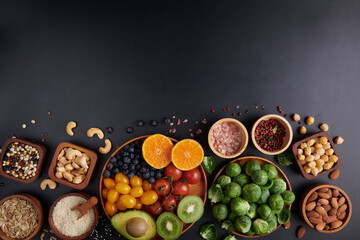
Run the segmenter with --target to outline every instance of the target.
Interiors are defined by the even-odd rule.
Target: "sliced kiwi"
[[[198,221],[202,216],[204,212],[204,205],[203,201],[200,197],[196,196],[185,196],[180,202],[178,206],[177,213],[179,218],[185,223],[192,223]]]
[[[158,218],[156,222],[157,232],[159,236],[166,240],[173,240],[178,239],[182,231],[182,225],[181,221],[175,214],[168,212],[163,212]]]

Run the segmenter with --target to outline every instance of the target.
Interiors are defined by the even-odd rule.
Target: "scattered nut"
[[[339,136],[335,138],[334,141],[335,144],[341,144],[345,141],[344,140],[341,136]]]
[[[105,147],[100,147],[99,150],[100,153],[105,154],[109,153],[112,147],[111,141],[109,139],[105,139]]]
[[[297,230],[297,238],[300,239],[305,235],[306,230],[304,226],[300,226]]]
[[[99,139],[103,139],[104,138],[104,134],[102,130],[98,128],[90,128],[89,130],[88,128],[87,135],[88,137],[92,137],[96,134],[97,135]]]
[[[54,180],[49,179],[45,179],[41,182],[40,187],[43,190],[45,190],[48,185],[50,189],[55,189],[56,187],[56,182],[52,181]]]
[[[69,172],[64,172],[63,174],[64,178],[68,180],[69,182],[73,182],[74,175],[73,175]]]
[[[55,175],[57,178],[62,179],[63,177],[63,172],[56,172]]]
[[[294,115],[293,113],[293,120],[296,122],[300,120],[300,115],[295,113]]]
[[[283,225],[285,229],[290,229],[291,225],[290,219],[288,222]]]
[[[328,124],[324,123],[322,124],[321,124],[319,128],[324,131],[325,131],[325,132],[329,130],[329,128]]]
[[[79,175],[75,177],[74,176],[73,182],[74,184],[78,184],[82,183],[85,178],[85,175]]]
[[[330,175],[329,174],[330,179],[335,180],[339,177],[340,171],[341,170],[337,169],[333,171],[332,171]]]
[[[299,130],[299,133],[303,135],[306,134],[307,130],[306,130],[305,126],[301,126]]]
[[[306,122],[308,125],[312,125],[314,122],[314,117],[309,116],[308,118],[307,116]]]
[[[66,127],[66,131],[68,135],[73,136],[74,136],[73,127],[74,129],[77,125],[76,122],[72,121],[68,122],[68,123]]]

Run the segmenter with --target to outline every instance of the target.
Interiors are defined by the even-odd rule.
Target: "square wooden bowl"
[[[48,174],[51,179],[57,182],[73,188],[79,190],[83,189],[88,185],[97,161],[97,154],[93,151],[77,145],[73,144],[69,142],[62,142],[57,147],[50,166],[49,169]],[[76,184],[72,183],[65,179],[64,178],[60,179],[55,176],[55,172],[57,164],[57,158],[60,152],[63,148],[69,148],[69,147],[73,148],[85,153],[89,156],[90,160],[90,166],[87,173],[85,178],[82,183],[78,184]]]
[[[341,165],[341,160],[339,156],[338,152],[332,139],[330,135],[325,132],[321,131],[321,132],[316,133],[294,143],[292,147],[292,152],[296,161],[297,164],[303,176],[307,179],[311,180],[328,173],[334,170],[339,168]],[[325,170],[320,173],[316,176],[306,173],[303,166],[302,166],[300,161],[297,156],[297,150],[300,144],[307,141],[311,139],[317,138],[319,137],[326,137],[330,143],[331,147],[334,151],[334,155],[338,156],[338,160],[333,166],[333,167],[328,170]]]
[[[39,176],[42,168],[46,152],[46,148],[45,147],[41,145],[28,140],[23,139],[19,138],[11,138],[7,140],[3,146],[2,151],[0,157],[0,175],[7,178],[24,183],[31,183],[35,181]],[[39,153],[39,157],[36,174],[32,177],[28,179],[20,179],[10,175],[6,173],[3,169],[3,160],[7,149],[10,144],[16,142],[17,142],[28,145],[35,148],[38,152]]]

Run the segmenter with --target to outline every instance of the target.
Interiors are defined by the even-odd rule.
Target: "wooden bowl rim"
[[[29,240],[35,237],[42,228],[43,224],[43,209],[40,201],[35,197],[29,194],[25,193],[16,193],[18,194],[13,194],[8,196],[4,198],[0,201],[0,205],[2,205],[5,201],[10,199],[13,198],[20,198],[25,200],[31,203],[36,210],[38,217],[39,224],[38,225],[32,234],[31,234],[26,238],[20,240]],[[4,239],[5,240],[18,240],[20,239],[15,239],[7,236],[0,228],[0,237]]]
[[[311,180],[328,173],[336,169],[340,168],[342,162],[334,143],[330,135],[323,131],[321,131],[314,134],[312,134],[296,142],[292,145],[292,152],[296,161],[297,165],[299,168],[304,178]],[[333,166],[333,167],[328,170],[324,170],[316,176],[306,173],[300,161],[297,156],[297,149],[301,143],[302,143],[314,138],[321,137],[319,136],[323,136],[327,138],[330,143],[331,146],[334,150],[334,155],[338,156],[338,160]]]
[[[252,159],[258,160],[275,166],[278,171],[285,177],[281,179],[283,179],[286,183],[288,188],[288,190],[292,191],[290,182],[284,172],[275,164],[269,160],[267,160],[267,159],[255,156],[243,156],[245,157],[238,158],[231,161],[222,167],[216,175],[214,179],[212,184],[215,184],[217,179],[221,174],[224,170],[230,163],[242,161],[246,160],[249,161]],[[255,238],[265,236],[277,230],[282,224],[279,224],[272,232],[261,235],[257,235],[249,236],[242,234],[236,231],[235,231],[231,233],[245,238]],[[286,205],[289,210],[291,209],[292,204],[288,205]],[[211,201],[211,206],[212,208],[214,204]],[[223,222],[219,220],[218,220],[219,223]],[[280,177],[279,174],[278,172],[278,177]]]
[[[110,217],[107,213],[106,214],[104,201],[101,192],[102,192],[103,180],[104,178],[103,174],[106,169],[106,167],[111,158],[115,156],[123,147],[135,141],[145,139],[150,136],[153,136],[151,135],[144,135],[132,139],[126,142],[114,151],[109,157],[105,163],[101,173],[100,179],[99,190],[99,194],[102,208],[104,209],[105,214],[110,221]],[[205,188],[203,203],[205,207],[205,205],[207,197],[207,179],[206,174],[201,164],[197,167],[201,169],[201,173],[204,178],[204,185],[205,183],[204,190]],[[182,229],[181,235],[182,234],[192,227],[195,223],[195,221],[188,226],[184,229]],[[170,140],[176,143],[180,141],[173,138],[167,136]],[[151,214],[150,215],[153,217]]]
[[[341,230],[347,225],[350,220],[352,213],[352,205],[351,201],[349,197],[344,190],[337,186],[332,184],[324,183],[319,183],[309,187],[302,195],[300,203],[300,208],[301,214],[303,218],[307,224],[309,226],[316,231],[320,232],[321,233],[327,233],[325,234],[335,233]],[[324,187],[335,189],[341,192],[345,198],[348,206],[348,213],[346,218],[342,225],[338,228],[333,230],[320,230],[322,231],[317,230],[314,226],[308,219],[306,215],[306,213],[305,206],[308,198],[314,191]]]
[[[275,114],[268,114],[261,117],[253,124],[251,132],[251,138],[254,145],[259,151],[267,155],[277,155],[287,150],[291,143],[293,138],[293,133],[292,128],[289,122],[283,117],[279,115]],[[255,139],[255,133],[256,127],[262,120],[266,120],[268,119],[274,119],[278,120],[283,124],[286,129],[287,133],[289,134],[289,138],[288,141],[284,147],[279,150],[275,151],[267,151],[261,148],[257,143]]]
[[[93,151],[84,147],[68,142],[61,142],[57,147],[53,156],[48,172],[49,177],[53,180],[59,183],[70,187],[75,189],[80,190],[84,189],[89,183],[95,167],[97,160],[97,154]],[[90,160],[90,166],[87,173],[85,178],[82,183],[78,184],[74,184],[70,182],[65,179],[60,179],[55,176],[55,170],[57,162],[57,157],[62,149],[66,147],[71,147],[81,151],[85,153],[89,156]]]
[[[44,161],[44,160],[46,153],[46,148],[42,145],[25,139],[19,138],[11,138],[7,140],[6,140],[2,148],[4,150],[1,152],[0,159],[0,175],[7,178],[20,182],[27,184],[35,181],[39,178],[40,174]],[[5,153],[8,146],[13,142],[17,142],[25,144],[34,147],[39,153],[39,158],[37,168],[37,170],[34,176],[26,180],[27,179],[20,179],[10,175],[6,173],[3,169],[2,165]]]
[[[58,231],[54,224],[52,216],[54,208],[59,201],[64,198],[70,196],[77,196],[82,197],[88,200],[91,196],[83,192],[71,192],[62,195],[55,200],[52,205],[49,211],[48,220],[50,227],[57,236],[62,239],[67,240],[81,240],[85,238],[91,234],[95,228],[98,222],[99,216],[99,210],[97,204],[93,206],[93,208],[95,215],[93,226],[90,229],[90,230],[82,235],[75,237],[71,237],[64,235]]]
[[[234,118],[222,118],[215,122],[211,127],[208,133],[208,144],[213,153],[220,157],[225,159],[229,159],[237,157],[243,153],[247,147],[249,139],[248,132],[245,126],[238,120]],[[213,131],[215,126],[224,122],[232,122],[239,126],[240,128],[243,132],[245,136],[245,143],[243,147],[236,153],[232,155],[225,155],[218,152],[214,147],[211,140],[211,135]]]

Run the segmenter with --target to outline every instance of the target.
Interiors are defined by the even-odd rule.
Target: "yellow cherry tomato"
[[[105,178],[103,181],[104,184],[106,188],[111,189],[113,189],[114,188],[116,183],[115,183],[114,179],[110,178]]]
[[[102,192],[102,196],[105,200],[107,198],[107,194],[109,190],[110,189],[104,188],[103,188]]]
[[[110,189],[107,194],[107,201],[111,203],[115,203],[119,198],[120,196],[119,192],[118,192],[114,189]]]
[[[121,204],[127,208],[133,208],[136,204],[136,199],[133,197],[129,195],[122,195],[120,198]]]
[[[158,200],[158,196],[156,192],[153,190],[147,190],[149,191],[145,191],[143,195],[141,197],[141,202],[145,205],[150,205],[154,203]]]
[[[134,209],[136,209],[140,210],[141,209],[143,204],[142,203],[140,199],[141,198],[136,198],[136,203],[134,207]]]
[[[119,173],[115,175],[115,182],[118,183],[122,183],[129,184],[129,179],[126,175],[122,173]]]
[[[131,190],[131,188],[128,184],[124,183],[117,183],[115,186],[115,190],[120,193],[123,194],[129,194]]]
[[[130,179],[130,183],[132,187],[141,187],[143,183],[142,179],[139,177],[135,175],[134,177]]]
[[[143,189],[140,185],[139,187],[133,187],[130,192],[130,195],[134,197],[140,197],[142,196],[144,192],[143,193]]]
[[[111,203],[107,201],[105,205],[105,210],[108,215],[113,216],[118,210],[118,208],[117,208],[115,203]]]
[[[117,208],[121,211],[123,211],[127,209],[127,207],[123,205],[121,201],[120,202],[120,198],[116,203]]]
[[[146,179],[143,183],[143,190],[145,191],[153,189],[152,188],[152,184],[150,184]]]

